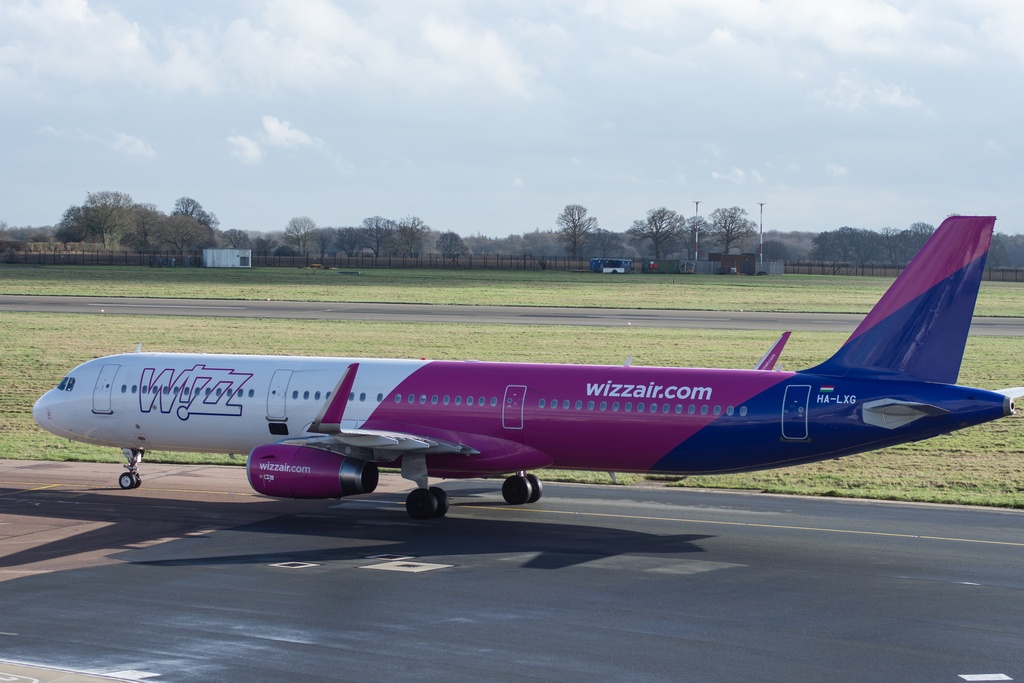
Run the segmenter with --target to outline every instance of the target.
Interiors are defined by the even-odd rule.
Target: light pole
[[[767,203],[763,201],[759,201],[758,203],[760,210],[760,236],[759,240],[760,258],[760,262],[763,266],[763,206]]]
[[[694,200],[695,208],[694,239],[695,241],[694,256],[695,268],[696,266],[696,262],[699,258],[699,206],[700,202],[699,198]]]

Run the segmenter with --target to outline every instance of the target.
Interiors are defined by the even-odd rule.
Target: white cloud
[[[746,181],[747,175],[743,170],[734,167],[723,173],[715,171],[710,174],[714,180],[730,182],[737,185],[742,184]]]
[[[831,163],[826,163],[825,170],[829,176],[838,178],[847,176],[849,172],[848,168],[842,165]]]
[[[907,109],[920,106],[921,102],[901,86],[884,83],[877,79],[870,79],[855,69],[839,73],[834,86],[811,93],[812,98],[828,106],[848,111],[860,111],[872,106]]]
[[[227,139],[231,154],[244,164],[255,165],[261,164],[264,156],[264,152],[258,143],[250,138],[238,135],[240,136],[232,136]]]
[[[109,139],[106,144],[111,148],[125,153],[131,156],[138,156],[150,158],[156,155],[153,147],[138,137],[125,133],[115,133]]]
[[[288,121],[283,121],[271,116],[263,116],[262,120],[266,141],[272,145],[291,148],[310,145],[314,145],[314,139],[305,132],[293,127]]]

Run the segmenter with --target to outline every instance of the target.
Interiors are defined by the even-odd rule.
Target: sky
[[[293,216],[310,216],[321,226],[357,226],[366,216],[419,217],[434,229],[497,236],[552,229],[566,204],[582,204],[607,230],[622,231],[661,205],[689,216],[722,207],[741,206],[767,230],[906,227],[919,220],[936,225],[949,214],[995,214],[1000,233],[1023,233],[1024,4],[1016,0],[634,0],[326,1],[0,0],[0,218],[12,226],[56,224],[67,207],[83,203],[87,193],[114,189],[169,212],[178,197],[191,196],[219,217],[222,229],[281,230]]]

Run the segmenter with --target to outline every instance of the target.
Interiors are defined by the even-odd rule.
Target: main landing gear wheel
[[[444,517],[447,513],[449,511],[450,505],[448,494],[442,488],[434,486],[428,489],[435,499],[437,504],[437,507],[433,516],[437,518]]]
[[[519,474],[508,477],[502,485],[502,494],[507,503],[511,505],[520,505],[528,503],[533,493],[533,486],[525,474]]]
[[[427,519],[445,516],[449,509],[449,499],[447,493],[439,487],[431,487],[429,488],[418,488],[409,493],[406,502],[406,508],[409,515],[414,519]]]
[[[532,492],[527,502],[529,504],[533,504],[540,500],[543,494],[543,483],[535,474],[525,474],[526,477],[532,488]]]

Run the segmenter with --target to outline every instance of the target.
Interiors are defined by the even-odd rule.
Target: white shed
[[[203,266],[210,268],[251,268],[251,249],[203,249]]]

